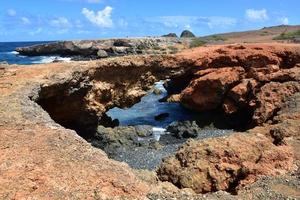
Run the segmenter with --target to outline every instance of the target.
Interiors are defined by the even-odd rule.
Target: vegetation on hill
[[[211,35],[213,36],[200,37],[192,39],[191,44],[190,42],[190,47],[193,48],[205,45],[205,44],[215,42],[221,41],[225,41],[228,39],[226,38],[225,38],[219,35]]]
[[[299,38],[300,38],[300,30],[296,30],[298,31],[286,32],[284,32],[280,34],[280,35],[273,38],[275,40],[293,40]]]
[[[205,45],[207,42],[207,41],[201,38],[195,38],[191,41],[190,46],[190,48],[193,48]]]

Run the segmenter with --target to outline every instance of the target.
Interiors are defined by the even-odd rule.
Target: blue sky
[[[185,0],[150,0],[148,1],[140,0],[29,0],[0,0],[0,41],[30,41],[53,40],[80,39],[92,39],[118,37],[157,36],[171,32],[179,33],[185,29],[189,29],[199,36],[217,33],[247,30],[282,24],[286,24],[295,25],[300,24],[300,16],[299,12],[300,4],[300,0]]]

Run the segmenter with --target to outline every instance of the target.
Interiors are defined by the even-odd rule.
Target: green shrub
[[[273,38],[275,40],[292,40],[298,38],[300,38],[300,30],[296,30],[298,31],[289,32],[285,32],[280,34],[280,35]]]
[[[192,40],[190,44],[190,47],[193,48],[205,45],[205,44],[208,42],[203,39],[199,38],[196,38]]]
[[[216,41],[225,41],[228,39],[218,35],[213,35],[208,37],[207,36],[207,40]]]

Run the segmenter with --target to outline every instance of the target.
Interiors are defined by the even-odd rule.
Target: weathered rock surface
[[[195,48],[194,53],[189,54],[181,53],[195,61],[194,65],[199,66],[190,71],[190,82],[186,81],[186,74],[177,79],[173,80],[173,88],[176,84],[180,88],[187,86],[181,93],[181,103],[186,107],[194,110],[205,111],[215,109],[222,107],[225,113],[229,115],[239,114],[245,112],[251,114],[253,123],[258,124],[262,124],[273,116],[280,109],[287,98],[300,91],[299,78],[300,69],[298,66],[300,62],[300,57],[299,46],[281,48],[278,44],[271,47],[263,44],[259,46],[251,45],[244,46],[234,45],[219,49],[215,47],[208,51],[197,51]],[[197,53],[202,53],[202,56],[196,58]]]
[[[22,199],[26,198],[41,199],[97,199],[129,197],[133,199],[139,199],[145,196],[150,188],[138,179],[127,165],[108,159],[104,152],[91,146],[74,131],[63,128],[58,123],[76,130],[83,136],[87,136],[84,127],[96,127],[104,112],[108,109],[115,106],[125,107],[136,103],[152,86],[155,81],[162,79],[179,66],[162,64],[165,59],[147,57],[132,57],[128,58],[112,59],[100,61],[61,63],[56,63],[23,67],[15,67],[9,66],[4,69],[0,79],[0,172],[0,199]]]
[[[176,137],[181,139],[182,138],[194,138],[198,136],[198,131],[199,133],[200,128],[196,123],[195,121],[183,121],[181,122],[174,122],[167,127],[167,132],[169,132]]]
[[[160,38],[120,39],[94,40],[68,41],[55,42],[27,47],[23,47],[15,49],[22,55],[35,56],[47,55],[51,55],[70,56],[75,60],[96,59],[109,57],[129,55],[148,54],[165,54],[170,53],[170,46],[171,46],[177,49],[181,49],[185,48],[185,44],[176,37],[162,37]]]
[[[287,146],[276,146],[266,137],[262,135],[257,135],[239,134],[224,138],[210,139],[202,142],[189,140],[173,157],[166,159],[163,164],[158,170],[158,174],[161,180],[166,181],[170,181],[180,188],[191,188],[198,193],[204,193],[221,190],[229,191],[230,192],[235,191],[237,186],[244,186],[255,181],[259,176],[266,175],[274,175],[282,173],[292,169],[293,163],[293,153],[291,148]]]
[[[257,127],[248,134],[238,134],[222,139],[212,139],[200,142],[190,142],[181,149],[178,158],[173,157],[175,164],[169,172],[167,167],[161,167],[167,172],[160,175],[173,182],[180,175],[180,184],[186,184],[198,191],[221,188],[228,191],[228,184],[238,180],[238,188],[255,180],[261,175],[273,175],[278,172],[283,173],[291,170],[291,162],[300,167],[299,140],[299,98],[296,98],[299,79],[299,45],[260,44],[205,47],[184,52],[174,56],[135,56],[104,59],[100,61],[57,63],[29,66],[7,66],[0,71],[0,199],[6,199],[92,199],[119,198],[144,199],[151,189],[157,188],[157,184],[152,185],[144,180],[140,180],[128,165],[108,159],[104,152],[99,149],[94,148],[74,132],[59,125],[76,130],[83,136],[88,136],[86,131],[95,129],[102,120],[108,121],[103,113],[114,106],[127,107],[137,102],[156,81],[171,78],[173,88],[180,88],[179,93],[189,85],[191,81],[201,78],[202,71],[212,68],[209,73],[219,74],[215,71],[220,69],[227,73],[235,71],[242,74],[242,79],[236,83],[221,79],[223,83],[214,82],[220,85],[225,92],[223,97],[235,99],[241,104],[255,108],[261,108],[264,117],[262,121],[274,115],[272,122],[276,124]],[[190,166],[200,166],[199,160],[214,170],[213,178],[196,186],[189,180],[201,180],[184,170]],[[272,97],[280,99],[280,103],[270,110],[270,106],[259,107],[260,103],[273,101],[266,92],[270,84],[275,84],[278,92],[270,93]],[[263,191],[256,192],[258,187],[250,190],[241,190],[241,198],[264,193]],[[271,72],[262,77],[260,71],[250,71],[254,68],[265,68]],[[183,158],[187,160],[184,168],[179,161]],[[216,151],[206,151],[208,143]],[[276,134],[269,130],[283,128]],[[291,72],[278,76],[277,72]],[[297,103],[285,104],[290,99]],[[237,178],[244,174],[249,175],[242,179]],[[289,180],[296,176],[287,174]],[[231,167],[229,171],[222,167],[227,166]],[[204,154],[203,159],[196,156]],[[224,159],[216,157],[223,154]],[[228,196],[222,193],[220,198]],[[258,75],[248,77],[251,73]],[[219,164],[221,171],[215,167]],[[283,141],[283,143],[278,143],[274,140]],[[225,103],[221,100],[220,107]],[[194,151],[188,147],[195,147]],[[206,175],[203,180],[208,180]],[[212,152],[212,156],[206,153]],[[211,181],[215,179],[221,182]],[[282,140],[281,135],[285,136]]]
[[[139,140],[139,138],[150,138],[152,135],[152,126],[142,125],[139,125],[135,126],[121,126],[113,128],[107,128],[102,126],[98,126],[97,131],[94,136],[93,139],[92,144],[97,147],[103,149],[108,155],[112,155],[114,154],[116,149],[121,148],[134,149],[135,147],[142,146],[148,147],[150,143],[151,142],[147,142]]]

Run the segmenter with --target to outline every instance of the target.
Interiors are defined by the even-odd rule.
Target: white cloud
[[[41,28],[39,28],[37,29],[28,33],[32,36],[33,36],[38,34],[42,32],[44,30]]]
[[[22,24],[27,25],[31,24],[31,21],[26,17],[21,17],[21,20]]]
[[[86,0],[86,2],[91,3],[100,3],[102,1],[100,0]]]
[[[289,19],[287,17],[283,17],[278,19],[279,23],[280,23],[284,25],[288,25],[289,23]]]
[[[220,27],[224,28],[236,25],[237,21],[237,19],[229,17],[212,17],[208,18],[207,26],[208,25],[209,27],[210,28]]]
[[[8,15],[11,16],[11,17],[16,16],[17,12],[16,11],[12,9],[8,9],[7,12]]]
[[[258,10],[251,9],[247,9],[245,14],[247,19],[250,21],[265,21],[269,19],[267,12],[267,10],[266,9]]]
[[[107,6],[101,11],[95,12],[91,10],[86,9],[88,8],[83,8],[82,10],[82,14],[93,24],[100,27],[105,28],[110,28],[113,26],[113,22],[111,18],[111,16],[113,8],[109,6]]]
[[[66,29],[72,27],[72,25],[67,18],[63,17],[58,17],[58,18],[51,20],[50,21],[50,25],[54,27],[62,28]]]
[[[224,28],[235,25],[237,22],[236,18],[226,17],[216,16],[212,17],[192,16],[163,16],[159,17],[146,19],[146,21],[158,23],[162,23],[165,26],[169,28],[179,28],[192,29],[192,27],[196,26],[205,25],[209,27],[210,28],[220,27]]]

